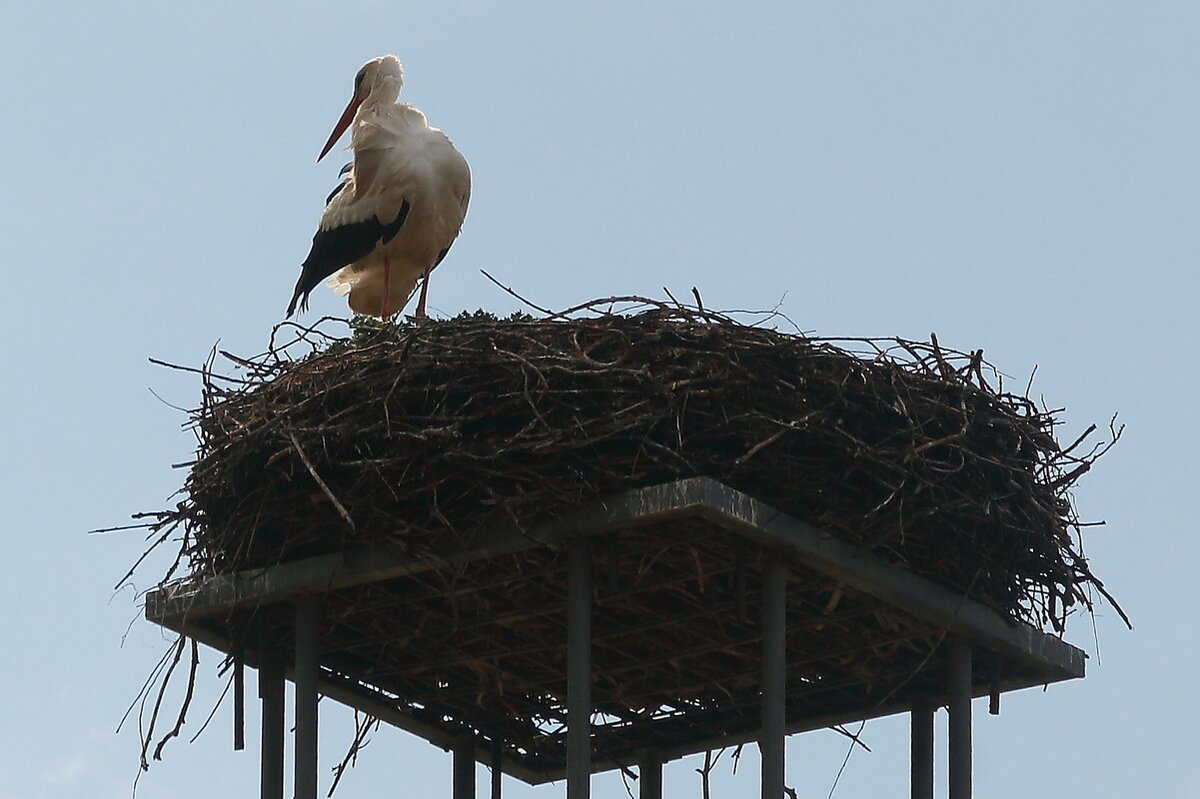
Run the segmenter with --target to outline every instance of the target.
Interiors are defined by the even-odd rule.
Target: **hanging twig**
[[[332,797],[344,774],[348,768],[356,765],[358,755],[369,743],[367,736],[379,727],[379,719],[365,714],[355,709],[354,713],[355,725],[355,734],[346,754],[341,762],[334,769],[334,778],[326,797]]]

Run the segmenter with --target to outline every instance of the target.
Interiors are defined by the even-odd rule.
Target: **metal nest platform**
[[[487,529],[416,559],[399,547],[349,550],[230,575],[172,583],[148,594],[145,614],[152,621],[228,653],[278,680],[274,710],[281,759],[283,664],[297,681],[298,706],[311,694],[311,729],[298,709],[297,735],[311,737],[315,786],[315,696],[318,692],[449,749],[453,747],[532,784],[574,775],[576,785],[592,771],[652,764],[727,745],[758,740],[764,751],[763,796],[782,794],[782,735],[916,709],[929,723],[928,771],[932,774],[932,711],[937,705],[952,704],[952,765],[958,745],[959,784],[969,792],[969,721],[955,733],[953,705],[981,696],[1084,676],[1084,653],[1057,638],[1010,619],[933,581],[880,559],[710,478],[692,478],[620,494],[535,529]],[[264,786],[269,741],[264,727]]]

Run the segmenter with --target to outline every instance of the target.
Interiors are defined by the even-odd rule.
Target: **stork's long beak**
[[[328,140],[324,146],[317,160],[318,162],[323,159],[353,120],[361,102],[357,97],[353,97],[336,124]]]

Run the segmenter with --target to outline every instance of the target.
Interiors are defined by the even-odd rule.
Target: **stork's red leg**
[[[419,319],[424,319],[426,316],[426,299],[429,274],[428,269],[423,275],[420,295],[415,315]]]

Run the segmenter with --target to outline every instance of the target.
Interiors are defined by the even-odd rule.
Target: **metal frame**
[[[948,730],[948,775],[949,799],[971,799],[972,789],[972,731],[971,727],[972,671],[972,647],[966,641],[956,640],[949,645],[948,704],[949,717]]]
[[[762,695],[761,728],[759,743],[761,762],[761,799],[779,799],[784,795],[786,720],[786,596],[787,566],[781,559],[771,559],[765,565],[762,589],[762,667],[761,690]]]
[[[934,799],[934,718],[936,706],[932,699],[921,699],[914,702],[910,714],[911,759],[910,792],[911,799]]]
[[[475,775],[476,765],[475,740],[468,736],[464,736],[454,743],[452,751],[452,799],[475,799],[476,784]]]
[[[592,569],[590,540],[581,536],[571,541],[568,552],[567,717],[567,799],[590,799],[591,754],[591,720],[592,706],[591,681],[592,677],[591,638]]]
[[[284,799],[285,703],[285,668],[276,658],[268,656],[259,666],[259,694],[262,702],[261,737],[260,799]]]
[[[294,759],[294,773],[295,799],[318,799],[318,700],[320,599],[315,596],[303,596],[295,602],[294,693],[295,710]]]
[[[640,757],[638,765],[638,777],[639,799],[662,799],[663,789],[663,763],[661,757],[652,752],[646,752]]]
[[[997,685],[977,683],[960,674],[945,696],[968,697],[1083,677],[1085,654],[1055,637],[1005,618],[986,607],[918,575],[861,552],[852,545],[709,478],[692,478],[621,494],[579,509],[565,518],[527,531],[516,527],[480,530],[465,542],[455,539],[430,556],[415,561],[395,546],[325,555],[230,575],[172,583],[148,594],[145,613],[149,619],[226,652],[234,645],[221,623],[235,610],[289,602],[329,591],[451,567],[539,548],[567,549],[571,566],[568,651],[571,661],[570,718],[590,717],[590,613],[592,570],[587,540],[618,530],[678,520],[698,520],[762,545],[773,555],[765,561],[766,580],[764,595],[776,596],[779,578],[786,587],[786,562],[798,564],[907,614],[956,641],[988,652],[1005,663],[1004,678]],[[787,719],[782,702],[768,705],[765,694],[775,696],[782,681],[770,665],[779,659],[768,643],[786,634],[786,622],[767,622],[773,611],[786,607],[772,598],[764,603],[764,727],[657,748],[648,763],[660,763],[695,752],[760,739],[770,748],[786,734],[920,708],[920,714],[929,713],[927,703],[899,697],[877,705]],[[462,733],[411,716],[364,686],[318,669],[317,691],[421,736],[442,748],[452,748]],[[592,759],[586,731],[572,722],[568,735],[576,753],[564,769],[534,770],[506,756],[500,759],[502,770],[533,785],[575,774],[571,799],[586,799],[587,789],[581,774],[631,765]],[[782,780],[782,745],[779,758],[771,757],[772,785]],[[475,757],[490,765],[495,753],[475,746]],[[914,776],[918,760],[917,721],[914,715]],[[246,651],[246,663],[261,666],[257,652]],[[969,785],[969,717],[966,735]],[[961,768],[950,783],[962,783]],[[767,765],[764,755],[764,797]]]

